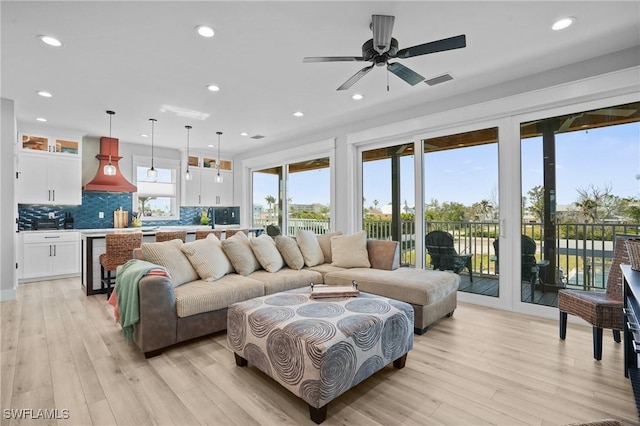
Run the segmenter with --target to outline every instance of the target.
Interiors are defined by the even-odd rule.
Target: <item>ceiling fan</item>
[[[372,20],[370,27],[373,32],[373,38],[365,42],[362,47],[362,56],[304,57],[303,63],[352,61],[359,62],[373,62],[370,66],[364,67],[340,86],[337,90],[344,90],[348,89],[370,71],[375,66],[386,66],[389,71],[412,86],[424,80],[424,77],[398,62],[388,63],[393,59],[403,59],[433,53],[466,47],[466,35],[459,35],[398,50],[398,41],[392,37],[392,33],[395,17],[386,15],[372,15]]]

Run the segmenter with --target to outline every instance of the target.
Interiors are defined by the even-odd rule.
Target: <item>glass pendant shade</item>
[[[189,133],[192,126],[188,125],[184,127],[187,129],[187,153],[186,170],[184,176],[185,180],[190,182],[193,178],[193,177],[189,170]]]
[[[157,171],[153,166],[147,170],[147,177],[155,181],[157,180]]]
[[[220,138],[222,134],[223,133],[219,131],[215,133],[218,135],[218,152],[216,166],[217,170],[217,174],[215,178],[215,183],[223,183],[223,178],[220,174]]]
[[[157,171],[154,167],[154,125],[157,120],[152,118],[148,120],[151,121],[152,128],[151,135],[151,166],[147,171],[147,177],[153,181],[154,183],[157,179]]]
[[[103,167],[103,171],[104,175],[111,176],[115,176],[116,174],[116,170],[115,166],[113,166],[111,159],[111,141],[109,143],[109,163]],[[109,138],[111,139],[111,128],[112,116],[116,114],[115,113],[114,111],[106,111],[106,112],[109,116]]]
[[[116,169],[111,162],[111,160],[110,159],[109,164],[105,165],[103,169],[104,174],[108,176],[115,176],[116,174]]]

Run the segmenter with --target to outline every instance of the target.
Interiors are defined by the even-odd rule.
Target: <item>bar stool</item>
[[[176,239],[180,239],[184,242],[186,242],[186,231],[162,231],[156,233],[156,242],[170,241],[171,240]]]
[[[212,229],[210,230],[196,230],[195,235],[195,240],[204,239],[210,234],[214,234],[220,241],[222,238],[222,231],[218,229]]]
[[[115,282],[115,273],[112,277],[112,272],[115,272],[118,266],[122,265],[133,258],[133,249],[140,248],[142,240],[142,232],[131,232],[129,233],[114,233],[105,235],[106,252],[99,256],[99,262],[101,266],[101,288],[104,292],[106,288],[107,298],[109,298],[112,290],[112,286]]]
[[[249,231],[248,233],[248,229],[226,229],[225,232],[225,239],[227,239],[239,232],[244,232],[248,237]]]

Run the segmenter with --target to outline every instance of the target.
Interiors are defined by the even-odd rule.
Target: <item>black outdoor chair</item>
[[[275,238],[277,236],[282,234],[281,229],[280,227],[276,225],[270,224],[271,225],[267,225],[266,230],[267,235],[272,236],[270,237]]]
[[[469,273],[470,281],[473,282],[471,254],[458,254],[454,247],[454,238],[450,233],[443,231],[431,231],[425,237],[425,245],[431,260],[432,269],[443,270],[451,270],[457,274],[466,267]]]
[[[531,284],[531,301],[534,302],[535,286],[536,284],[540,284],[544,294],[545,291],[545,284],[540,271],[549,264],[549,260],[542,260],[538,261],[535,256],[537,249],[535,241],[531,238],[525,235],[521,235],[521,276],[522,280]],[[495,239],[493,243],[495,252],[496,268],[497,272],[499,269],[499,239]]]

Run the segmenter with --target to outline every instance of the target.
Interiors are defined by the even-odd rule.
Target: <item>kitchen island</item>
[[[203,225],[194,225],[190,226],[172,226],[150,227],[145,226],[140,228],[122,228],[90,229],[78,230],[81,234],[81,281],[87,295],[92,295],[106,292],[101,285],[101,270],[99,260],[100,255],[106,252],[105,235],[112,233],[119,233],[142,232],[143,236],[143,242],[155,242],[155,234],[160,231],[174,231],[183,230],[187,231],[187,241],[191,241],[195,240],[195,232],[198,230],[208,230],[212,227]],[[216,229],[222,230],[224,235],[224,229],[241,228],[236,225],[234,226],[216,226]],[[250,228],[250,231],[256,235],[262,233],[263,228]]]

